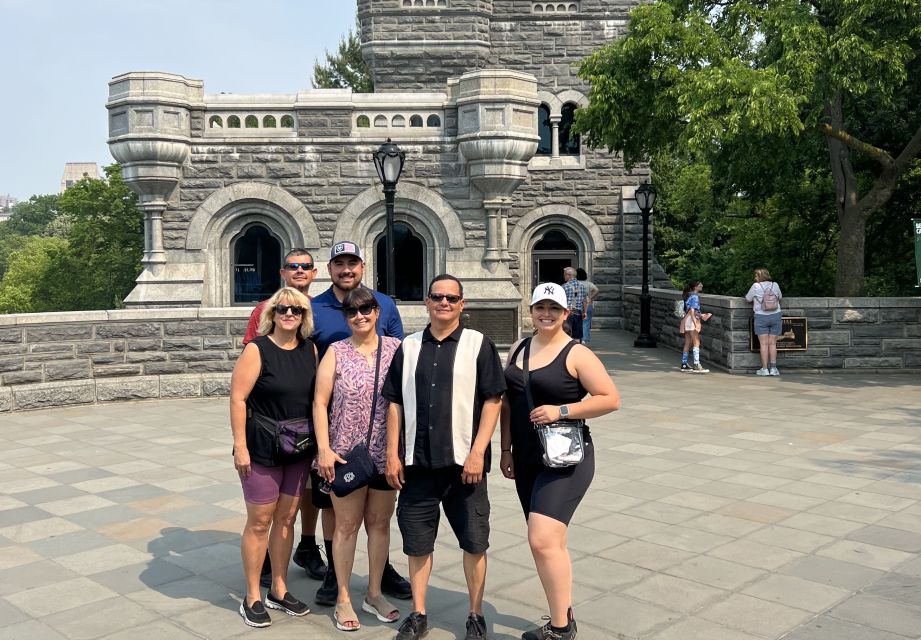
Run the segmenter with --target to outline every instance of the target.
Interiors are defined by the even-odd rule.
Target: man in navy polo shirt
[[[342,310],[342,301],[348,292],[362,285],[364,266],[361,250],[354,242],[344,241],[333,244],[327,267],[332,283],[328,289],[311,300],[314,324],[314,332],[311,337],[317,346],[321,361],[330,344],[349,337],[351,333]],[[377,328],[381,335],[404,339],[402,321],[395,303],[389,296],[372,290],[380,310]],[[315,603],[326,606],[334,606],[339,592],[331,552],[331,541],[327,539],[327,573],[315,597]],[[381,587],[383,592],[398,599],[408,599],[412,596],[410,584],[394,570],[388,559],[383,575]],[[320,478],[314,470],[311,474],[312,493],[311,497],[315,507],[324,510],[324,531],[327,525],[327,513],[333,515],[331,499],[327,494],[320,492]]]

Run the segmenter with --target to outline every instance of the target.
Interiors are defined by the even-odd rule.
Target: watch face
[[[560,416],[565,417],[569,415],[569,410],[568,406],[564,405],[560,407]]]

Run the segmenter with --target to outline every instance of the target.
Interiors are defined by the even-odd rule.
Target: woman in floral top
[[[314,464],[322,478],[331,483],[335,476],[335,467],[352,448],[367,441],[375,379],[375,366],[378,348],[382,350],[377,383],[379,392],[400,341],[395,338],[379,336],[376,325],[381,311],[370,289],[359,287],[349,292],[343,301],[342,310],[353,334],[348,338],[331,344],[318,367],[314,405],[314,420],[319,452]],[[343,497],[332,495],[336,524],[333,540],[333,557],[339,591],[334,615],[337,628],[344,631],[356,631],[361,626],[351,602],[349,587],[359,528],[363,522],[368,539],[369,581],[367,593],[361,608],[386,623],[399,620],[399,611],[383,597],[381,590],[381,578],[389,552],[390,520],[394,510],[396,492],[389,485],[384,477],[386,446],[386,418],[389,402],[378,393],[369,451],[378,473],[369,484]]]

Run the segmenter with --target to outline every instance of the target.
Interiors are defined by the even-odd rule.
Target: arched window
[[[423,127],[423,118],[419,115],[412,115],[410,118],[410,127],[419,127],[419,128]]]
[[[575,111],[578,106],[573,103],[567,103],[563,105],[561,112],[561,119],[559,127],[559,146],[561,155],[578,155],[580,151],[580,140],[578,134],[572,133],[572,128],[574,121]]]
[[[257,116],[252,115],[248,115],[245,119],[245,128],[258,128],[259,124]]]
[[[542,237],[534,246],[532,252],[532,275],[533,279],[532,288],[543,282],[563,283],[563,269],[570,266],[578,267],[578,246],[567,235],[562,229],[552,228],[544,233]]]
[[[402,128],[406,126],[405,117],[401,115],[397,115],[392,118],[391,126],[397,128]]]
[[[388,121],[385,115],[377,115],[374,120],[374,126],[377,127],[384,128],[388,126]]]
[[[396,288],[395,297],[402,301],[420,301],[424,300],[426,281],[425,243],[423,239],[414,233],[408,224],[401,222],[395,222],[394,227],[395,284]],[[382,234],[375,243],[376,290],[387,293],[386,235]]]
[[[223,128],[223,119],[217,115],[213,115],[209,120],[209,128]]]
[[[541,104],[538,110],[538,133],[540,137],[537,152],[538,155],[550,155],[552,152],[552,137],[553,133],[550,118],[550,108],[545,104]]]
[[[263,119],[263,128],[276,128],[276,118],[271,115],[266,115]]]
[[[280,126],[283,128],[294,128],[294,120],[292,116],[288,115],[285,115],[281,117]]]
[[[357,117],[356,126],[359,128],[370,128],[370,118],[366,115],[361,115]]]
[[[241,128],[241,122],[239,116],[233,115],[228,117],[227,122],[228,128]]]
[[[278,271],[282,259],[281,244],[277,238],[271,234],[267,227],[258,222],[247,227],[232,243],[233,267],[233,304],[248,304],[263,300],[271,296],[279,287],[280,282]]]
[[[427,127],[441,127],[441,121],[439,115],[433,114],[428,116],[426,123]]]

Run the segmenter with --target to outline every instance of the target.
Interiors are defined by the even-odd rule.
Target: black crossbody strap
[[[370,417],[369,432],[365,444],[366,448],[369,448],[372,437],[374,421],[376,414],[376,406],[378,395],[378,386],[381,358],[384,345],[383,340],[383,336],[379,336],[379,341],[375,365],[374,382],[371,411]]]

